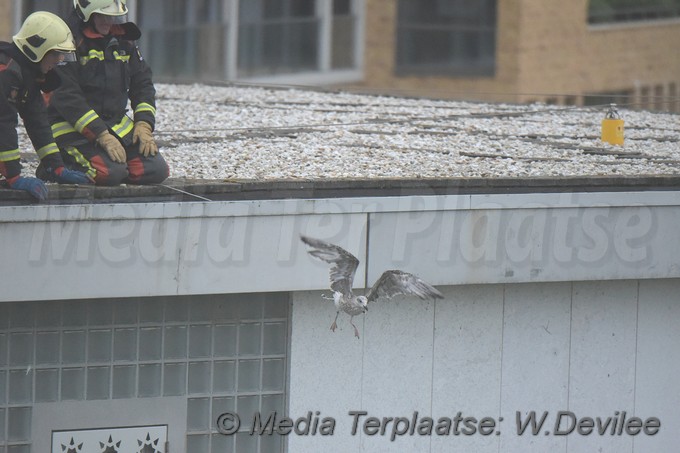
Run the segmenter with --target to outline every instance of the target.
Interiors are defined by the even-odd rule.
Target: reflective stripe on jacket
[[[0,153],[1,173],[10,178],[19,174],[21,167],[19,163],[20,155],[17,130],[19,116],[21,116],[27,133],[40,159],[52,156],[57,164],[61,162],[58,149],[55,143],[49,126],[47,114],[41,90],[48,91],[59,84],[58,76],[52,71],[46,75],[41,74],[39,65],[28,60],[13,43],[0,42]]]
[[[134,41],[142,34],[133,23],[114,26],[109,36],[99,35],[76,17],[68,20],[77,44],[77,61],[59,66],[59,73],[62,79],[62,85],[51,97],[48,110],[52,131],[59,146],[63,148],[93,141],[106,129],[121,138],[124,144],[131,145],[134,121],[142,120],[155,127],[155,89],[153,85],[151,69],[141,55]],[[128,100],[132,111],[128,113]]]

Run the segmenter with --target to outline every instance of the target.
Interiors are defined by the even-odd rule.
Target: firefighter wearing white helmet
[[[92,14],[96,13],[110,17],[113,22],[121,24],[127,22],[127,15],[128,11],[125,0],[74,0],[73,2],[76,13],[82,21],[87,22],[91,19]]]
[[[47,197],[47,187],[39,178],[21,176],[21,168],[17,129],[19,115],[22,119],[25,129],[40,159],[40,165],[47,180],[62,183],[87,184],[92,182],[84,173],[70,170],[65,167],[58,148],[51,133],[42,92],[49,93],[58,87],[61,80],[53,69],[64,60],[75,60],[75,46],[72,34],[68,26],[57,16],[50,12],[34,12],[27,18],[18,32],[13,38],[13,42],[0,42],[0,173],[4,178],[3,183],[11,188],[25,191],[40,201]]]
[[[135,24],[127,21],[127,8],[124,0],[73,0],[74,8],[67,22],[76,40],[77,62],[64,65],[58,68],[64,82],[51,98],[48,112],[53,134],[68,167],[82,171],[92,177],[97,185],[140,184],[158,184],[168,177],[169,170],[166,162],[159,152],[153,135],[156,114],[155,93],[150,67],[142,57],[135,41],[141,37],[141,32]],[[128,113],[128,104],[132,111]]]

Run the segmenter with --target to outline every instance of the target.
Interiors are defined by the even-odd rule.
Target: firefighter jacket
[[[22,118],[26,131],[41,160],[48,156],[61,162],[61,156],[52,136],[49,123],[44,100],[41,91],[48,92],[56,88],[59,84],[59,77],[53,69],[46,75],[42,74],[39,63],[32,62],[18,49],[14,43],[0,42],[0,173],[9,178],[19,175],[21,169],[17,130],[18,122],[18,115]]]
[[[144,121],[155,127],[155,90],[150,67],[142,57],[135,42],[142,34],[134,23],[114,25],[109,35],[101,36],[89,25],[83,22],[74,14],[67,22],[72,30],[76,43],[77,61],[61,65],[58,70],[62,80],[61,87],[52,94],[48,110],[52,131],[58,145],[63,148],[95,141],[98,135],[107,130],[120,138],[124,145],[129,146],[132,142],[133,121]],[[128,100],[132,109],[133,120],[128,115]]]

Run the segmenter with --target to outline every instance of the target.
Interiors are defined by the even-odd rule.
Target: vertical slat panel
[[[374,303],[365,317],[362,395],[362,405],[368,416],[381,417],[401,417],[411,419],[416,410],[421,414],[428,414],[431,410],[433,354],[432,356],[435,303],[431,301],[424,301],[411,297],[396,297],[390,300],[380,300]],[[373,452],[384,451],[399,451],[415,453],[430,451],[430,438],[418,435],[397,437],[392,443],[390,437],[394,424],[388,424],[385,436],[379,435],[361,435],[361,451]],[[351,336],[351,330],[344,330],[343,335]]]
[[[631,416],[634,412],[635,356],[637,329],[637,281],[606,281],[602,282],[580,282],[574,284],[573,295],[571,357],[569,396],[569,411],[573,412],[577,421],[585,417],[600,419],[604,425],[609,417],[611,427],[615,423],[617,415],[625,411]],[[604,427],[593,427],[593,433],[587,435],[576,428],[568,436],[568,452],[601,451],[632,452],[632,437],[624,435],[610,435],[611,428],[602,436],[598,430]],[[567,432],[574,423],[574,419],[565,417],[565,422],[562,426]]]
[[[437,302],[435,319],[432,416],[436,419],[442,417],[454,418],[460,410],[462,417],[493,417],[497,419],[500,413],[501,358],[503,323],[503,286],[499,285],[449,287],[445,294],[446,300]],[[498,452],[499,435],[482,436],[478,434],[471,436],[432,436],[432,451],[437,453]]]
[[[680,394],[677,389],[680,370],[680,280],[664,280],[640,281],[639,294],[638,336],[637,351],[635,405],[636,414],[642,418],[657,417],[661,422],[661,428],[656,435],[637,435],[634,440],[634,449],[635,453],[677,451],[680,440],[679,418]]]
[[[519,451],[524,452],[566,452],[566,438],[545,435],[543,431],[552,429],[557,412],[567,407],[568,387],[571,283],[555,283],[551,284],[529,284],[507,285],[505,291],[502,366],[501,408],[504,419],[500,451]],[[521,436],[516,433],[515,424],[518,411],[524,418],[533,411],[540,417],[547,411],[549,415],[539,435],[531,435],[530,429]]]
[[[334,334],[329,329],[335,315],[335,308],[332,301],[324,300],[319,292],[295,293],[293,299],[290,368],[289,413],[294,418],[307,416],[308,411],[320,412],[319,418],[331,417],[338,421],[333,436],[310,435],[306,436],[290,435],[287,439],[289,452],[310,451],[344,453],[350,451],[359,451],[359,436],[351,436],[349,419],[346,415],[349,410],[361,408],[363,342],[355,339],[351,330],[347,329],[349,318],[344,314],[338,320],[339,327]]]

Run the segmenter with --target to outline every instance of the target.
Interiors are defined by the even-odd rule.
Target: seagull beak
[[[364,311],[367,312],[368,310],[368,305],[364,306]]]

